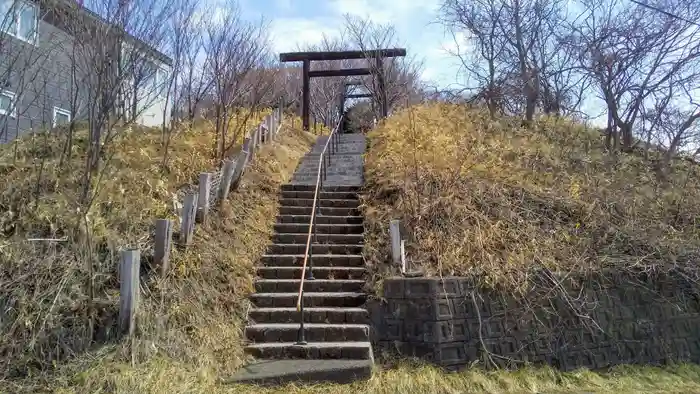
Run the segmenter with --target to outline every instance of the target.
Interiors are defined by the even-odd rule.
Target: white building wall
[[[137,66],[131,65],[139,75],[138,80],[138,89],[134,93],[134,78],[125,78],[124,97],[126,116],[134,119],[136,123],[146,126],[153,127],[162,126],[164,119],[166,125],[170,125],[172,104],[168,102],[167,93],[172,68],[166,64],[152,57],[143,60],[143,53],[133,54],[134,48],[129,44],[124,42],[122,58],[133,56],[137,59]],[[149,73],[143,62],[153,65],[156,73]],[[137,106],[135,114],[131,114],[133,99],[135,93]]]
[[[167,101],[167,94],[168,84],[170,76],[171,68],[164,64],[158,64],[158,77],[157,75],[158,86],[154,89],[143,88],[139,95],[143,97],[139,102],[140,107],[138,113],[137,122],[145,126],[153,127],[162,125],[165,118],[166,125],[169,125],[171,116],[171,110],[172,104]]]

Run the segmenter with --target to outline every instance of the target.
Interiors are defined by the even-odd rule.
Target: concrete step
[[[322,292],[317,293],[311,292],[304,292],[304,307],[359,307],[365,303],[367,295],[363,293],[353,292],[334,292],[330,293]],[[298,292],[290,292],[288,293],[253,293],[250,297],[251,303],[256,307],[262,308],[281,307],[296,307],[297,304]]]
[[[262,343],[251,344],[245,347],[246,352],[254,357],[262,359],[342,359],[365,360],[372,359],[371,346],[370,342],[309,342],[305,345],[299,345],[295,342],[284,342]]]
[[[373,361],[369,359],[351,360],[334,359],[316,360],[268,360],[252,363],[242,368],[230,379],[226,380],[228,384],[282,385],[292,383],[318,384],[330,382],[338,384],[348,384],[356,381],[369,379],[372,375]]]
[[[332,186],[325,186],[321,189],[326,192],[354,192],[356,193],[360,191],[361,187],[353,185],[334,185]],[[281,186],[281,191],[315,191],[315,186],[293,184],[289,183]]]
[[[338,153],[343,154],[353,153],[358,155],[364,153],[366,149],[366,144],[359,142],[341,142],[334,151]],[[323,150],[323,145],[313,146],[309,153],[313,153],[320,154]]]
[[[346,224],[359,225],[363,224],[363,216],[331,216],[319,215],[315,217],[317,225],[328,224]],[[286,223],[293,223],[308,224],[311,219],[311,215],[277,215],[277,224]]]
[[[362,177],[348,177],[340,176],[338,177],[329,177],[322,183],[326,186],[341,185],[354,185],[361,186],[365,183]],[[300,185],[311,186],[316,184],[316,180],[310,181],[312,180],[298,179],[291,179],[294,184]]]
[[[356,208],[339,208],[333,207],[319,206],[317,212],[318,215],[333,216],[360,216],[360,211]],[[279,213],[282,215],[311,215],[312,210],[312,206],[281,206],[279,209]]]
[[[322,155],[320,153],[311,153],[306,155],[299,160],[299,165],[318,165],[322,162],[322,156],[328,165],[329,158],[331,163],[331,164],[337,161],[341,162],[359,164],[357,165],[362,165],[363,161],[362,153],[347,153],[339,152],[330,154]]]
[[[314,267],[364,267],[364,259],[362,255],[336,255],[328,254],[324,255],[320,254],[313,254],[309,257],[312,259]],[[298,267],[303,265],[304,255],[302,254],[295,255],[262,255],[261,260],[262,264],[266,266],[289,267]]]
[[[353,173],[336,173],[328,174],[322,181],[324,185],[331,184],[342,184],[342,182],[348,182],[344,184],[359,184],[356,182],[363,182],[363,174],[359,172]],[[315,174],[311,175],[301,173],[293,175],[291,181],[297,183],[301,183],[314,185],[318,182]]]
[[[358,144],[346,144],[345,149],[332,152],[332,156],[343,157],[362,157],[363,151],[357,151]],[[322,148],[318,147],[307,152],[302,158],[302,160],[313,158],[317,158],[321,157],[321,152]],[[361,148],[361,146],[358,147]]]
[[[312,243],[311,248],[311,252],[314,254],[332,254],[336,255],[341,254],[362,254],[363,249],[363,245],[339,244],[322,244]],[[305,248],[306,244],[284,244],[278,243],[269,245],[267,249],[267,254],[302,254],[306,252]]]
[[[330,192],[320,191],[318,196],[320,199],[343,200],[358,200],[358,194],[354,192]],[[314,199],[314,191],[282,191],[281,197],[287,199]]]
[[[318,221],[314,227],[316,234],[362,234],[364,231],[364,226],[361,224],[319,224]],[[309,229],[309,223],[279,223],[274,225],[274,231],[281,233],[302,233],[307,234]]]
[[[363,174],[364,172],[363,168],[354,166],[334,166],[327,167],[325,173],[321,172],[322,177],[324,174],[327,178],[331,176],[343,175],[352,174]],[[303,167],[298,169],[294,172],[293,177],[298,177],[313,178],[314,180],[318,177],[319,171],[315,168]]]
[[[360,139],[353,140],[347,139],[340,139],[336,142],[336,146],[341,148],[346,147],[363,147],[363,145],[366,145],[366,140]],[[312,146],[311,151],[321,151],[326,145],[326,141],[319,141]],[[328,146],[330,149],[330,144]]]
[[[325,174],[322,170],[321,175],[327,177],[335,175],[360,174],[363,174],[364,172],[363,168],[358,166],[346,166],[335,163],[325,168]],[[293,175],[299,177],[313,177],[315,180],[319,173],[318,168],[309,166],[302,166],[297,168]]]
[[[316,279],[363,279],[366,273],[366,269],[363,267],[315,267],[311,270],[313,275]],[[256,270],[258,276],[264,279],[300,279],[301,271],[301,267],[257,267]]]
[[[349,307],[351,308],[339,307],[335,308],[331,307],[304,307],[304,321],[312,323],[325,323],[340,324],[344,323],[359,324],[369,324],[370,320],[368,310],[358,307]],[[266,323],[270,322],[281,323],[298,323],[300,312],[294,307],[289,307],[285,308],[256,308],[250,309],[248,316],[249,320],[258,323]]]
[[[365,281],[356,279],[352,280],[332,279],[315,279],[304,281],[304,291],[311,292],[361,292],[363,288]],[[287,292],[293,292],[298,291],[300,283],[300,279],[257,279],[254,283],[255,291],[262,293]]]
[[[362,234],[317,234],[314,238],[315,243],[347,244],[362,244],[364,239]],[[273,235],[272,240],[275,243],[301,243],[305,244],[307,241],[308,235],[304,233],[277,233]]]
[[[321,199],[316,201],[318,207],[346,208],[357,208],[360,204],[359,200],[355,199]],[[309,207],[313,206],[313,198],[309,199],[295,198],[281,198],[279,201],[281,206],[284,207],[292,206]]]
[[[362,324],[338,324],[316,323],[304,323],[304,330],[305,340],[312,342],[342,342],[349,341],[354,342],[365,341],[369,341],[369,326]],[[246,339],[254,343],[273,342],[293,342],[298,339],[300,324],[298,323],[267,323],[250,325],[246,327],[245,332]]]

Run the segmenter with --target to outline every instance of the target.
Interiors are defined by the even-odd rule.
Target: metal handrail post
[[[323,164],[323,180],[325,180],[327,176],[327,165],[325,163],[325,159],[324,157]]]

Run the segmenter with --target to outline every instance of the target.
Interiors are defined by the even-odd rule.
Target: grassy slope
[[[267,242],[277,207],[276,188],[291,174],[298,159],[309,146],[308,136],[295,131],[282,141],[286,149],[263,152],[253,170],[246,174],[242,188],[232,196],[232,204],[225,208],[221,217],[197,233],[196,247],[176,258],[174,275],[159,288],[165,302],[161,310],[150,304],[146,312],[150,316],[157,312],[167,324],[159,329],[156,324],[147,325],[147,334],[162,332],[153,336],[140,334],[136,349],[150,349],[147,357],[138,352],[135,367],[129,364],[130,354],[125,346],[107,346],[59,367],[52,373],[17,381],[0,381],[0,392],[32,392],[41,391],[66,393],[105,392],[129,393],[138,392],[167,393],[176,392],[199,393],[338,393],[355,392],[382,393],[413,392],[417,393],[510,392],[578,392],[585,390],[600,392],[688,392],[700,390],[700,368],[683,366],[664,369],[650,368],[619,368],[605,374],[588,372],[560,373],[547,368],[507,372],[486,373],[475,370],[457,374],[445,374],[433,368],[409,365],[378,372],[370,381],[347,386],[326,385],[310,386],[290,386],[274,389],[245,386],[221,385],[217,379],[226,376],[242,362],[242,355],[238,346],[245,303],[243,297],[250,289],[253,263]]]
[[[549,368],[525,369],[513,372],[501,371],[487,373],[477,370],[448,374],[431,367],[411,365],[403,365],[391,370],[379,371],[368,381],[347,385],[290,385],[273,388],[221,384],[215,371],[208,367],[175,362],[169,359],[155,358],[135,369],[126,364],[102,363],[68,379],[51,382],[51,386],[44,386],[44,390],[59,393],[111,392],[118,393],[132,393],[273,394],[339,394],[353,392],[375,394],[414,393],[418,394],[495,393],[580,393],[585,392],[608,393],[684,393],[700,391],[700,367],[683,365],[663,368],[646,367],[640,368],[617,368],[605,373],[582,371],[561,373]],[[32,391],[29,387],[7,386],[7,392]]]
[[[164,279],[147,274],[141,286],[145,291],[140,309],[138,335],[133,343],[121,343],[103,346],[88,353],[49,352],[58,342],[74,345],[81,332],[80,318],[86,309],[84,256],[76,252],[73,243],[54,245],[51,254],[47,246],[39,247],[20,240],[33,229],[61,228],[61,218],[70,218],[70,214],[56,207],[70,198],[70,182],[60,180],[61,189],[43,194],[38,210],[25,209],[21,218],[14,218],[15,232],[2,239],[3,247],[12,254],[3,254],[3,265],[6,271],[0,290],[19,310],[12,316],[16,321],[3,327],[2,351],[11,356],[3,361],[21,373],[30,372],[41,363],[55,364],[56,370],[45,374],[33,373],[34,377],[17,383],[27,391],[44,386],[94,384],[108,388],[120,375],[124,360],[136,361],[138,373],[148,374],[160,364],[179,365],[185,370],[201,368],[222,373],[234,370],[244,361],[240,339],[247,306],[246,296],[252,289],[253,266],[269,241],[276,215],[279,186],[290,178],[299,160],[310,148],[314,137],[298,130],[285,130],[273,146],[266,145],[257,154],[252,166],[244,175],[240,187],[218,214],[213,214],[207,226],[197,228],[193,246],[172,256],[172,274]],[[182,183],[188,183],[202,170],[214,168],[215,163],[200,151],[211,145],[211,133],[203,128],[190,135],[179,135],[173,142],[171,173],[161,178],[158,168],[158,133],[149,131],[123,143],[128,147],[117,155],[123,157],[106,188],[112,193],[123,187],[125,194],[107,195],[97,205],[95,221],[107,225],[93,227],[93,239],[104,248],[112,243],[120,245],[148,238],[155,217],[171,216],[170,197]],[[113,257],[108,253],[94,268],[105,279],[95,281],[100,316],[116,312],[118,288]],[[19,175],[13,183],[5,179],[5,185],[19,188],[34,181],[30,178],[21,183]],[[41,224],[39,210],[45,211],[46,224]],[[32,347],[31,338],[38,338],[38,346]],[[113,209],[103,210],[110,203]]]
[[[378,278],[387,273],[388,240],[387,231],[389,218],[401,218],[413,236],[407,244],[407,257],[431,273],[446,275],[479,272],[488,284],[513,288],[527,284],[529,268],[541,267],[555,271],[585,271],[609,267],[659,267],[696,261],[700,256],[699,198],[698,167],[684,162],[675,163],[671,178],[665,184],[657,179],[650,163],[640,155],[622,155],[616,158],[606,153],[599,133],[561,119],[539,119],[531,131],[520,128],[518,119],[490,120],[485,112],[454,105],[427,105],[413,108],[392,117],[370,135],[371,147],[366,157],[367,173],[366,215],[369,228],[368,250]]]
[[[0,259],[5,275],[0,278],[0,296],[8,311],[0,334],[1,376],[20,376],[69,358],[89,345],[90,336],[97,339],[110,337],[112,333],[99,327],[114,327],[118,298],[117,266],[119,249],[129,245],[139,245],[146,263],[153,248],[151,232],[156,218],[177,218],[173,201],[179,188],[196,182],[198,173],[216,168],[218,160],[212,158],[215,135],[210,123],[202,122],[189,131],[179,131],[171,137],[167,170],[162,168],[163,149],[160,130],[135,127],[130,133],[122,130],[108,146],[109,162],[99,170],[99,181],[95,181],[95,199],[83,221],[79,201],[81,180],[86,154],[86,132],[77,130],[70,158],[60,161],[66,134],[57,133],[28,136],[12,144],[0,146]],[[190,256],[176,251],[172,257],[175,275],[185,274]],[[160,286],[171,286],[149,276],[143,285],[157,292]],[[67,242],[24,241],[28,238],[61,238],[66,236]],[[92,304],[89,296],[88,279],[92,270]],[[260,121],[252,118],[246,123],[252,126]]]

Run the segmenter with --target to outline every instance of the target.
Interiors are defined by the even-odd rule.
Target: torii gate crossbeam
[[[384,81],[382,69],[382,59],[388,57],[399,57],[406,56],[406,49],[402,48],[396,48],[392,49],[381,49],[365,51],[336,51],[314,52],[304,52],[280,53],[280,62],[290,62],[303,61],[302,119],[304,130],[309,131],[310,91],[309,93],[310,78],[315,77],[349,76],[366,75],[372,74],[371,68],[360,68],[340,70],[320,70],[310,71],[310,61],[326,61],[360,59],[376,59],[376,64],[378,75],[379,94],[383,116],[387,115],[388,110],[384,88]]]

